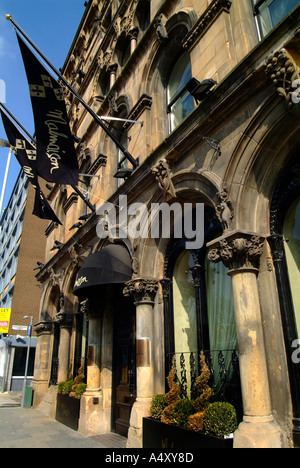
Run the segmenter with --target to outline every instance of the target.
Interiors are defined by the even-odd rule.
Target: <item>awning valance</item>
[[[106,247],[102,250],[93,254],[88,257],[77,275],[73,292],[77,296],[86,295],[88,289],[93,288],[97,286],[111,284],[122,284],[132,279],[132,262],[128,251],[124,246],[113,244]]]

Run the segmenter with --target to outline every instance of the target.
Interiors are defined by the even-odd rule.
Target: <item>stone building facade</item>
[[[111,131],[138,163],[135,170],[108,136],[70,93],[66,96],[72,131],[79,139],[77,146],[81,177],[80,187],[97,209],[97,213],[89,215],[84,203],[69,187],[54,186],[48,196],[64,227],[50,224],[47,230],[46,264],[37,277],[42,285],[40,320],[35,327],[38,334],[34,387],[36,405],[46,401],[50,385],[66,379],[70,370],[75,371],[77,360],[86,362],[87,390],[81,400],[79,430],[90,435],[114,431],[128,436],[128,447],[142,447],[142,418],[148,415],[152,395],[166,391],[166,378],[173,356],[182,379],[183,392],[191,394],[198,369],[197,356],[204,349],[214,368],[216,390],[224,393],[224,382],[238,376],[235,392],[241,389],[241,410],[243,418],[234,439],[235,447],[288,447],[299,443],[300,420],[299,369],[297,350],[299,323],[299,179],[300,111],[298,92],[300,75],[299,44],[300,9],[297,1],[207,0],[90,0],[63,69],[65,77],[98,115],[126,120],[104,120]],[[204,205],[203,223],[204,246],[188,250],[184,233],[180,237],[171,229],[171,234],[133,239],[129,235],[116,237],[107,223],[107,238],[99,238],[99,226],[104,224],[110,208],[115,210],[118,228],[124,215],[124,195],[127,202],[129,216],[146,205],[149,214],[153,204],[192,208]],[[140,215],[138,224],[151,230],[151,217]],[[161,229],[167,224],[166,210],[160,220]],[[59,250],[52,250],[55,241],[61,242]]]

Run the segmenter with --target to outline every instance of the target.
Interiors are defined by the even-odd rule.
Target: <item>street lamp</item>
[[[30,353],[31,343],[31,339],[33,320],[33,316],[24,316],[23,319],[30,319],[30,324],[28,328],[28,332],[27,334],[29,338],[28,342],[27,353],[25,369],[25,373],[23,387],[22,396],[21,407],[24,408],[25,398],[27,383],[28,370]]]

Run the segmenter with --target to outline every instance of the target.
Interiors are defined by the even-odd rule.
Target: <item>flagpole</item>
[[[34,146],[36,147],[36,145],[35,140],[27,130],[22,125],[16,118],[6,107],[3,103],[0,102],[0,106],[15,122],[20,128],[29,138]],[[76,186],[72,185],[71,184],[72,189],[81,197],[84,202],[92,212],[95,212],[95,206],[90,203],[85,196]]]
[[[11,117],[23,132],[24,133],[28,136],[34,146],[36,145],[35,140],[26,129],[9,110],[4,104],[0,102],[0,107],[5,111],[7,115]]]
[[[10,148],[7,160],[6,169],[3,183],[1,196],[0,203],[0,221],[2,217],[2,212],[4,201],[8,177],[11,161],[12,153],[12,149],[10,146]],[[0,228],[1,230],[1,225]]]
[[[6,14],[6,19],[11,22],[16,29],[21,33],[28,42],[47,64],[51,69],[59,78],[68,89],[79,101],[83,106],[90,114],[101,128],[103,129],[133,166],[135,170],[138,166],[138,162],[133,157],[117,139],[110,131],[106,125],[102,122],[100,117],[94,112],[82,98],[72,87],[67,81],[64,77],[48,59],[43,53],[30,38],[22,29],[13,19],[10,14]]]

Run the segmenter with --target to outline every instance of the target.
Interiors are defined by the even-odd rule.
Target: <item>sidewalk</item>
[[[35,409],[22,409],[20,406],[21,398],[19,394],[0,394],[0,448],[95,448],[101,449],[118,447],[124,445],[126,440],[122,441],[117,435],[113,434],[103,436],[87,437],[65,426],[54,420],[45,417],[42,413]]]

